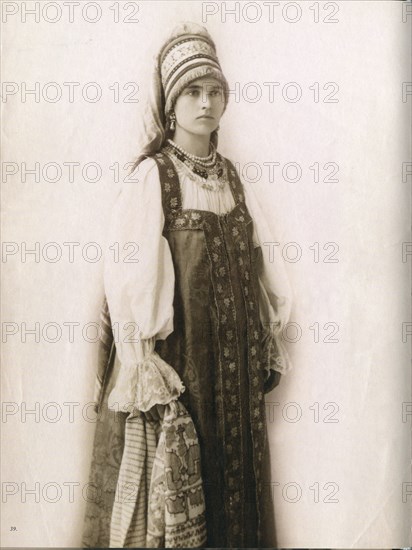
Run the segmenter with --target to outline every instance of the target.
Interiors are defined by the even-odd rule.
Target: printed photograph
[[[1,1],[2,55],[2,543],[3,548],[182,548],[405,549],[411,547],[412,480],[411,463],[411,276],[412,88],[411,57],[412,3],[406,0],[265,2],[181,0]]]

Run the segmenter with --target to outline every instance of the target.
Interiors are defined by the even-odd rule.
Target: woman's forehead
[[[222,86],[221,82],[217,79],[213,77],[209,76],[206,75],[190,82],[187,87],[194,86],[206,86],[204,85],[211,86]]]

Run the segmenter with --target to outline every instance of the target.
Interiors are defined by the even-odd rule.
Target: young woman
[[[270,476],[266,435],[264,395],[279,383],[280,374],[291,369],[280,335],[290,313],[290,290],[280,257],[262,254],[262,244],[275,242],[253,195],[243,186],[232,163],[217,152],[217,131],[228,100],[230,89],[217,58],[215,44],[204,27],[186,21],[173,30],[156,57],[149,102],[145,117],[145,143],[135,164],[134,181],[125,184],[113,210],[109,241],[118,243],[119,250],[131,250],[127,261],[106,261],[104,276],[106,297],[102,321],[104,338],[98,382],[100,415],[96,431],[91,479],[96,494],[88,499],[84,537],[84,546],[235,547],[276,546],[270,495]]]

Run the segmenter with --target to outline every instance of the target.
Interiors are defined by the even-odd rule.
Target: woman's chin
[[[217,129],[218,125],[213,119],[213,121],[205,119],[203,120],[197,121],[201,123],[197,126],[196,131],[192,132],[199,135],[206,135],[210,134],[215,130]]]

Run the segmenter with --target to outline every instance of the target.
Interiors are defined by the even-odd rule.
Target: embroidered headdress
[[[192,81],[205,76],[214,77],[222,83],[226,109],[229,88],[228,83],[221,69],[217,56],[214,42],[206,29],[200,25],[190,22],[183,22],[176,26],[162,45],[159,52],[155,55],[147,104],[143,119],[143,132],[139,149],[139,153],[134,166],[136,167],[143,158],[154,153],[160,149],[165,141],[169,114],[173,109],[175,101],[186,86]],[[217,132],[213,131],[210,140],[217,146]]]
[[[227,82],[223,74],[217,57],[215,45],[210,36],[204,28],[194,24],[185,23],[174,30],[182,33],[163,47],[160,60],[162,83],[166,100],[165,113],[168,114],[172,109],[175,101],[185,87],[193,80],[206,76],[214,77],[222,82],[226,92],[225,97],[227,101]],[[200,30],[195,33],[196,28]]]

